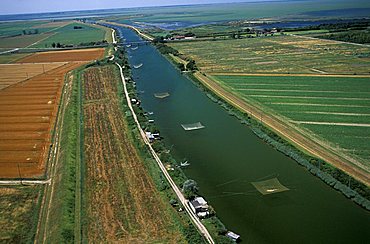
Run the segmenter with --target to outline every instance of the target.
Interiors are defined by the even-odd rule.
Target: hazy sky
[[[82,10],[98,9],[121,8],[137,7],[146,6],[158,6],[169,5],[190,4],[212,3],[231,2],[247,2],[252,0],[4,0],[0,0],[0,14],[28,13],[49,12],[61,11]],[[267,1],[265,0],[254,0],[252,1]]]

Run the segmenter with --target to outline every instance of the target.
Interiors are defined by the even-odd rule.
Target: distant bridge
[[[126,45],[124,46],[130,45],[134,47],[136,46],[140,46],[147,45],[151,43],[150,41],[146,41],[144,40],[142,41],[129,42],[123,41],[119,42],[118,45]]]

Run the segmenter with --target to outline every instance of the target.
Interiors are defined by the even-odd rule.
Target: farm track
[[[89,204],[87,209],[88,221],[86,233],[88,242],[98,242],[108,240],[128,243],[133,242],[159,242],[174,243],[183,241],[166,209],[167,207],[161,199],[152,180],[149,176],[147,170],[132,143],[127,125],[120,107],[117,92],[118,77],[114,77],[112,66],[102,68],[90,68],[84,72],[84,146],[87,176],[86,181],[86,197]],[[94,99],[94,103],[88,102]]]
[[[353,159],[334,150],[323,144],[318,140],[290,125],[278,117],[271,114],[267,113],[262,109],[244,100],[234,93],[228,91],[216,82],[198,72],[195,75],[204,85],[231,104],[243,111],[246,112],[259,121],[263,117],[263,123],[277,133],[300,148],[309,153],[324,160],[347,173],[358,180],[369,186],[370,184],[370,176],[368,170],[364,169],[362,165]]]

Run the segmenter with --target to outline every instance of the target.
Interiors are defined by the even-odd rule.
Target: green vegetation
[[[370,102],[369,98],[370,90],[369,82],[368,78],[319,77],[293,77],[243,76],[218,76],[213,77],[218,81],[227,89],[236,93],[241,97],[249,101],[263,105],[269,112],[284,116],[296,126],[304,128],[328,141],[333,148],[340,147],[341,152],[352,155],[360,160],[366,167],[370,166],[368,163],[370,159],[370,151],[366,146],[370,137],[366,136],[370,133],[370,126],[368,123],[370,120]],[[359,127],[360,123],[368,126]],[[306,124],[311,122],[316,124]]]
[[[51,48],[53,44],[57,46],[58,42],[60,46],[75,45],[82,45],[91,43],[102,42],[104,41],[106,31],[101,28],[89,25],[82,23],[72,23],[70,24],[58,29],[57,33],[46,39],[32,46],[33,47],[38,47],[42,48],[46,47]]]
[[[28,55],[30,54],[24,53],[18,53],[16,54],[10,54],[0,55],[0,64],[4,64],[11,63],[15,61]]]
[[[127,120],[132,132],[132,138],[136,147],[142,158],[145,159],[146,166],[151,176],[155,183],[157,188],[165,199],[170,202],[173,207],[182,207],[177,202],[177,198],[164,176],[158,168],[148,149],[139,138],[140,136],[126,102],[125,98],[121,95],[123,110],[125,112]],[[171,177],[174,181],[184,192],[185,196],[191,198],[197,195],[199,189],[196,182],[193,180],[188,178],[179,166],[180,162],[177,161],[170,152],[169,147],[165,144],[163,140],[156,140],[151,144],[165,166],[171,168],[168,172],[170,173]],[[211,210],[211,219],[202,221],[218,243],[231,243],[228,238],[223,238],[226,231],[220,231],[220,229],[224,230],[225,228],[219,219],[215,216],[215,212]],[[178,212],[178,214],[181,218],[183,223],[180,227],[189,243],[204,243],[204,241],[199,234],[184,210],[183,212]],[[158,128],[152,123],[148,122],[149,118],[145,111],[139,106],[133,106],[143,130],[155,133],[160,132]],[[129,81],[127,84],[128,91],[131,98],[137,97],[137,92],[133,83],[131,71],[129,68],[124,70],[124,75]],[[115,57],[120,57],[120,62],[127,64],[127,59],[123,50],[119,49],[115,55]],[[119,83],[119,92],[123,89]],[[225,242],[219,242],[216,240],[222,240]]]
[[[73,75],[72,92],[63,117],[63,127],[61,133],[60,143],[62,150],[60,150],[59,157],[60,162],[57,166],[56,170],[56,174],[53,180],[56,181],[54,190],[54,194],[52,204],[50,205],[49,214],[51,222],[46,224],[54,223],[47,228],[46,227],[47,233],[48,241],[58,243],[69,243],[75,241],[76,215],[80,213],[80,209],[76,208],[76,201],[78,190],[77,188],[80,177],[78,172],[80,161],[80,154],[79,147],[80,143],[79,134],[79,124],[78,96],[80,77],[80,73],[86,67],[81,67],[73,71]]]
[[[33,243],[35,233],[36,232],[37,222],[41,196],[41,191],[44,187],[36,186],[16,186],[12,187],[0,186],[0,226],[2,227],[0,230],[0,243]]]
[[[365,30],[363,31],[349,31],[342,33],[343,32],[337,33],[331,33],[326,35],[322,35],[316,36],[315,37],[326,39],[341,41],[348,42],[364,44],[370,43],[370,32],[369,30]]]
[[[365,46],[361,47],[350,44],[345,44],[324,40],[293,36],[276,36],[272,37],[265,37],[229,40],[209,41],[170,42],[168,45],[186,56],[195,60],[200,70],[209,73],[215,72],[246,73],[268,73],[272,74],[277,73],[297,73],[312,74],[317,73],[352,74],[369,74],[370,59],[363,55],[370,53],[370,47]]]
[[[109,20],[124,22],[129,18],[135,21],[157,23],[171,23],[180,21],[190,23],[196,23],[245,19],[265,18],[267,17],[274,18],[272,17],[279,18],[285,15],[294,14],[296,18],[307,18],[307,15],[314,14],[305,12],[308,12],[338,9],[359,8],[365,8],[370,6],[369,1],[361,0],[354,2],[350,2],[342,0],[331,1],[327,0],[323,1],[315,0],[310,1],[275,1],[269,2],[269,4],[265,4],[264,2],[257,2],[237,3],[225,4],[177,6],[162,8],[144,8],[140,9],[140,13],[134,11],[125,15],[111,18]],[[345,14],[347,18],[356,14],[351,15],[351,11],[347,11]],[[320,13],[315,13],[316,15]]]
[[[356,180],[342,171],[321,160],[307,154],[298,149],[289,142],[283,139],[274,132],[261,124],[259,120],[254,119],[247,114],[239,110],[220,98],[207,88],[205,88],[202,84],[192,73],[188,73],[189,78],[193,80],[198,87],[206,92],[207,96],[213,101],[221,105],[230,115],[234,116],[240,120],[242,124],[245,124],[250,127],[254,134],[276,149],[294,160],[299,164],[304,167],[312,174],[318,177],[326,183],[342,193],[347,197],[361,206],[369,210],[370,208],[370,188]]]

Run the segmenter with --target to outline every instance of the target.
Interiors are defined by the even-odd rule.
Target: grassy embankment
[[[278,149],[278,150],[291,157],[311,171],[313,174],[318,176],[331,185],[343,192],[347,197],[351,198],[358,203],[363,206],[368,208],[369,206],[368,201],[360,197],[362,196],[368,199],[370,195],[367,187],[361,183],[358,182],[343,172],[324,162],[306,154],[298,150],[289,142],[283,140],[275,133],[270,130],[266,128],[260,129],[259,121],[255,121],[247,115],[228,105],[220,101],[223,99],[217,98],[218,96],[214,94],[210,90],[206,89],[210,94],[211,99],[219,103],[221,102],[226,109],[232,111],[231,113],[238,116],[243,121],[251,126],[256,134],[261,138],[271,144]],[[326,89],[326,90],[332,86],[334,81],[338,82],[341,78],[326,77],[322,78],[308,77],[294,77],[287,78],[283,76],[279,78],[275,76],[268,78],[268,74],[263,75],[265,76],[247,77],[244,81],[246,82],[236,82],[236,85],[241,85],[241,90],[239,94],[242,99],[248,97],[248,102],[250,102],[250,97],[247,95],[242,96],[240,93],[248,92],[251,93],[258,93],[257,95],[262,99],[277,99],[278,95],[273,98],[269,98],[268,94],[259,95],[258,91],[263,93],[270,92],[276,94],[280,92],[289,92],[281,96],[286,99],[286,96],[292,95],[291,93],[303,94],[301,93],[305,91],[299,86],[306,87],[310,84],[297,84],[297,80],[304,81],[312,81],[320,79],[327,81],[323,83],[322,82],[321,86],[314,90],[321,90],[323,85]],[[203,63],[210,65],[210,59],[216,55],[221,55],[212,49],[210,51],[208,48],[208,53],[201,53],[201,50],[193,51],[204,58]],[[225,55],[225,59],[230,58],[230,61],[221,61],[222,65],[227,68],[228,66],[227,62],[235,61],[235,56],[231,56]],[[300,98],[305,100],[306,96],[309,102],[313,95],[309,93],[309,88],[308,91]],[[257,86],[249,89],[243,87],[248,84],[245,84],[249,77],[251,84]],[[234,82],[230,82],[226,88],[231,91],[235,92]],[[292,85],[288,81],[294,85],[299,88],[293,88],[297,90],[288,91],[283,89]],[[342,84],[336,88],[340,90],[343,88],[346,92],[348,90],[348,86],[344,88],[342,83],[334,83],[335,84]],[[366,78],[350,78],[356,81],[360,82],[366,80]],[[198,84],[200,84],[199,80],[190,74],[190,77]],[[362,146],[358,148],[358,152],[363,152],[362,144],[360,142],[356,144]],[[177,43],[170,46],[183,45],[192,45],[187,43]],[[235,78],[228,78],[234,80],[241,79],[240,76],[236,75]],[[275,83],[270,87],[265,87],[267,83]],[[321,102],[327,103],[327,99],[321,98]],[[335,93],[330,97],[333,97],[335,102],[335,97],[339,94]],[[240,56],[242,54],[238,54],[234,48],[233,53]],[[305,104],[301,104],[299,109],[302,113],[302,107]],[[238,63],[238,59],[236,59],[237,67],[242,65]],[[185,56],[189,53],[183,52],[186,55],[180,54],[180,56]],[[225,86],[224,81],[219,83]],[[202,68],[210,68],[204,65]],[[194,43],[194,45],[201,45],[198,43]],[[333,132],[326,134],[329,136]],[[322,93],[326,94],[324,89]],[[228,74],[224,74],[226,78]],[[283,79],[285,83],[281,83]],[[317,84],[311,84],[312,85],[317,86]],[[320,100],[320,96],[316,99]],[[269,111],[267,108],[267,111],[271,112],[271,108]],[[262,84],[261,79],[264,79]],[[195,55],[189,57],[193,58]],[[259,78],[258,82],[255,80]],[[363,165],[367,168],[366,164]],[[218,61],[220,59],[214,59]],[[230,72],[230,66],[228,72]],[[352,93],[348,93],[349,96]],[[289,99],[295,99],[293,97]],[[254,101],[258,99],[252,99]],[[344,107],[343,105],[338,107]],[[318,112],[316,115],[320,115]],[[253,128],[257,126],[257,129]],[[352,136],[349,133],[348,136]],[[221,45],[219,44],[213,44],[216,45]],[[249,54],[244,54],[247,56]],[[254,80],[256,82],[251,82]],[[275,113],[277,111],[272,111]],[[297,113],[292,113],[295,115]],[[175,49],[175,53],[177,52]],[[331,99],[329,96],[329,100]],[[350,187],[351,189],[347,188]],[[205,60],[209,62],[204,61]]]

